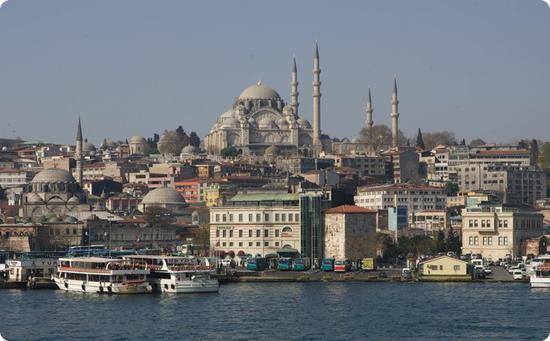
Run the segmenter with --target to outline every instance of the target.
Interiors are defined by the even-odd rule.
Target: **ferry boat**
[[[196,258],[192,258],[175,256],[149,255],[132,255],[128,256],[124,256],[123,259],[144,262],[151,271],[148,277],[149,282],[154,292],[171,293],[210,293],[219,291],[219,281],[210,276],[213,270],[207,263]]]
[[[543,255],[538,257],[531,263],[532,267],[530,272],[529,270],[530,286],[533,288],[550,288],[550,255]]]
[[[152,289],[148,282],[146,277],[150,272],[146,264],[138,261],[97,257],[73,257],[69,258],[59,258],[58,263],[57,274],[53,277],[58,288],[62,290],[80,292],[104,293],[111,294],[133,294],[150,293]]]

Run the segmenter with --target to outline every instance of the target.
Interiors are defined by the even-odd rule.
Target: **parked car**
[[[523,280],[524,278],[524,272],[521,270],[517,269],[513,271],[512,274],[514,280]]]

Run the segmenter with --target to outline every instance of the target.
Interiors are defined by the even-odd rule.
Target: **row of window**
[[[214,222],[234,222],[235,217],[238,222],[244,222],[245,215],[241,213],[237,214],[231,214],[233,213],[226,214],[222,214],[216,213],[214,217]],[[275,213],[273,218],[275,222],[298,222],[300,218],[299,217],[299,213]],[[247,222],[262,222],[262,214],[258,213],[254,214],[250,213],[247,216]],[[270,213],[263,213],[263,222],[270,222]]]
[[[225,237],[233,238],[234,234],[234,230],[216,229],[216,238],[227,238]],[[282,229],[282,233],[291,233],[293,228],[286,226]],[[244,232],[243,228],[236,231],[239,238],[243,238]],[[248,238],[254,238],[254,229],[248,229]],[[255,237],[260,239],[261,235],[261,229],[255,229]],[[280,237],[280,230],[276,228],[273,232],[273,237]],[[269,229],[264,229],[264,237],[266,238],[270,237]]]
[[[244,242],[240,242],[236,243],[232,242],[221,242],[221,246],[224,247],[228,247],[226,246],[232,247],[238,245],[239,247],[243,247],[246,243]],[[273,246],[278,247],[282,244],[278,241],[274,241],[272,245],[270,241],[265,241],[263,245],[266,247]],[[259,242],[248,242],[248,247],[254,247],[254,243],[256,247],[261,247],[263,243]],[[216,242],[216,246],[218,247],[220,246],[220,242]]]
[[[493,244],[493,237],[491,236],[484,236],[482,239],[482,245],[487,246],[492,246]],[[498,245],[501,246],[507,246],[508,244],[508,237],[504,236],[505,237],[498,237]],[[469,239],[469,245],[479,245],[479,237],[477,236],[470,236]]]

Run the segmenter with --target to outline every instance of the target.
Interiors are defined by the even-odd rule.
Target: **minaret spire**
[[[368,92],[368,97],[366,111],[367,114],[366,119],[366,125],[369,135],[372,131],[373,123],[373,108],[371,94],[371,90],[369,87]]]
[[[291,99],[290,104],[292,108],[295,115],[298,115],[298,109],[299,105],[298,98],[299,94],[298,89],[298,76],[297,71],[296,60],[294,56],[293,59],[293,63],[291,77]]]
[[[318,45],[316,41],[315,47],[315,51],[313,73],[313,139],[314,149],[316,156],[322,151],[321,136],[321,118],[320,114],[321,110],[321,105],[320,101],[321,95],[320,88],[321,84],[320,77],[321,72]]]
[[[80,186],[84,185],[83,184],[83,148],[83,143],[81,123],[80,117],[79,116],[76,138],[75,158],[76,162],[76,179]]]
[[[398,134],[399,130],[398,125],[398,120],[399,116],[398,109],[398,105],[399,103],[397,93],[397,83],[396,76],[394,76],[394,87],[393,89],[391,105],[392,105],[392,110],[390,115],[391,119],[392,141],[392,147],[397,149],[398,145]]]

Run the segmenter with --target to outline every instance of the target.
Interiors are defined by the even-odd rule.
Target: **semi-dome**
[[[91,143],[86,140],[86,141],[83,142],[82,149],[85,152],[92,152],[96,151],[96,147]]]
[[[129,143],[131,143],[136,144],[141,143],[145,144],[146,143],[146,139],[142,136],[137,135],[130,138]]]
[[[43,201],[41,197],[35,193],[31,193],[27,199],[27,203],[34,204],[39,204],[43,203]]]
[[[73,176],[67,171],[62,169],[56,168],[49,168],[43,170],[36,175],[30,183],[48,183],[63,182],[67,183],[76,182]]]
[[[274,123],[272,119],[268,117],[264,117],[258,121],[258,127],[261,129],[270,129],[274,127]]]
[[[184,199],[179,192],[172,188],[158,188],[153,190],[143,197],[142,203],[148,205],[156,205],[177,204],[186,204]]]
[[[80,204],[80,199],[78,197],[74,196],[70,198],[67,202],[69,204]]]
[[[268,86],[264,85],[260,82],[247,88],[237,97],[241,100],[252,99],[280,99],[280,96],[275,90]]]

